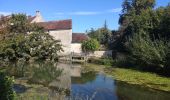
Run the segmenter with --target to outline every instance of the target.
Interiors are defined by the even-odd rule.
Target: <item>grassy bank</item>
[[[106,68],[105,71],[108,75],[110,75],[117,80],[125,82],[131,84],[135,84],[150,88],[158,90],[166,91],[170,92],[170,78],[163,77],[152,73],[146,72],[142,72],[135,70],[130,69],[118,68]]]
[[[164,77],[165,76],[160,76],[154,73],[148,72],[144,72],[137,70],[122,68],[116,68],[118,67],[113,68],[109,67],[112,65],[106,65],[98,63],[98,60],[100,63],[102,59],[97,59],[97,60],[95,59],[94,61],[94,58],[90,64],[83,65],[85,66],[83,67],[85,71],[91,71],[89,70],[94,71],[103,72],[110,76],[111,76],[115,79],[119,81],[122,81],[130,84],[134,84],[138,85],[152,89],[160,90],[162,91],[166,91],[170,92],[170,78]]]

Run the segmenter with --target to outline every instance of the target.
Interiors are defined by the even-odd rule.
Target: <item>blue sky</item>
[[[105,20],[107,20],[108,26],[111,29],[118,29],[119,25],[118,24],[119,15],[121,12],[121,5],[123,1],[124,0],[0,0],[0,14],[4,14],[6,15],[12,13],[27,13],[25,14],[34,16],[35,15],[35,11],[39,10],[43,16],[46,21],[52,20],[71,19],[73,20],[73,32],[85,32],[85,31],[90,29],[91,28],[98,28],[102,26],[103,26]],[[166,6],[170,0],[156,0],[157,7],[160,6]]]

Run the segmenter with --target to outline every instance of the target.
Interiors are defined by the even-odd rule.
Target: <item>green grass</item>
[[[169,91],[170,93],[170,78],[163,77],[153,73],[146,72],[142,72],[135,70],[130,69],[118,68],[106,68],[105,72],[110,75],[117,80],[125,82],[131,84],[135,84],[140,85],[146,87],[152,88],[153,89],[165,91]]]
[[[82,68],[82,73],[90,72],[91,71],[100,72],[104,72],[104,70],[105,66],[103,65],[94,64],[90,63],[87,63],[83,65]]]
[[[97,58],[93,57],[95,58],[91,58],[87,61],[90,63],[94,64],[103,65],[109,67],[113,65],[113,59],[111,58]]]

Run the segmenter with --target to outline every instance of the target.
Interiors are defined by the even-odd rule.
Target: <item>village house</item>
[[[70,52],[74,52],[81,53],[82,52],[81,47],[81,43],[83,40],[87,40],[88,38],[85,34],[75,33],[72,32],[72,21],[71,19],[55,21],[45,21],[42,16],[40,12],[41,11],[36,11],[36,15],[33,17],[29,16],[28,18],[31,23],[35,23],[43,27],[45,30],[47,32],[57,40],[60,40],[63,47],[64,52],[60,53],[66,55],[72,53]]]
[[[41,11],[36,11],[36,15],[34,16],[28,16],[28,19],[30,23],[35,23],[40,26],[44,28],[47,33],[49,33],[49,35],[53,36],[55,40],[59,40],[62,42],[60,42],[62,46],[63,50],[59,55],[63,56],[66,55],[70,55],[72,52],[77,53],[82,53],[81,43],[89,38],[86,34],[82,33],[73,33],[72,24],[72,19],[60,20],[49,21],[45,21],[40,12]],[[89,56],[101,57],[106,56],[110,56],[112,55],[112,51],[96,51],[92,53]],[[0,26],[0,29],[4,27],[6,26]],[[5,16],[8,17],[10,18],[10,16]]]
[[[36,11],[36,16],[27,18],[29,19],[31,23],[35,23],[43,27],[47,33],[48,32],[51,36],[53,36],[55,40],[60,40],[63,47],[64,52],[61,53],[64,54],[62,53],[67,54],[71,53],[70,52],[72,39],[72,20],[70,19],[66,20],[54,21],[45,21],[42,16],[41,17],[40,11]]]

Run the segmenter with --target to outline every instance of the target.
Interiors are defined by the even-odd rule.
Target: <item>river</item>
[[[12,76],[15,76],[15,80],[14,89],[18,95],[18,99],[27,100],[170,100],[170,93],[148,89],[140,86],[127,84],[122,82],[117,81],[101,72],[92,71],[84,72],[81,64],[63,63],[40,62],[39,62],[37,63],[25,64],[19,63],[21,64],[13,64],[8,68],[7,73]]]

